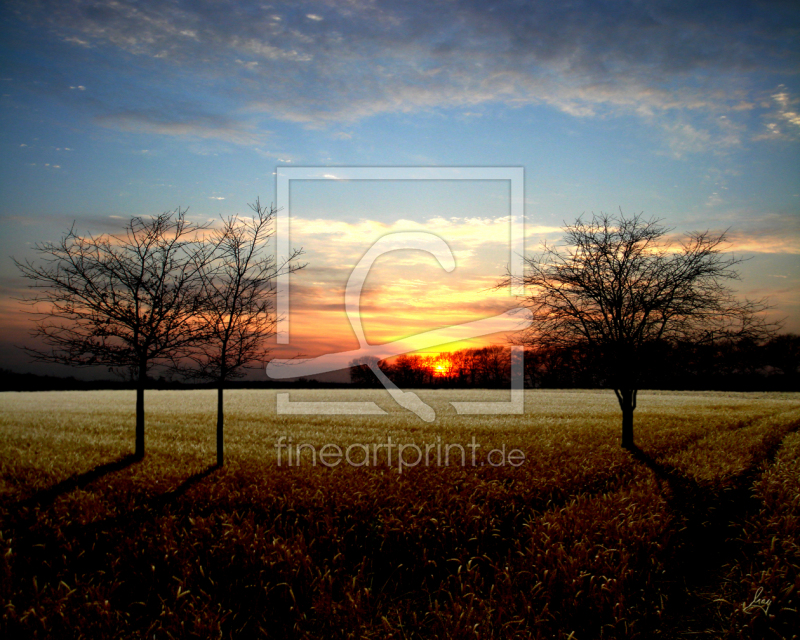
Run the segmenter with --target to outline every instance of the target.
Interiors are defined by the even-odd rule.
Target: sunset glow
[[[493,3],[486,7],[461,3],[313,3],[231,4],[228,11],[201,2],[44,2],[11,4],[1,23],[3,152],[0,156],[2,284],[0,353],[10,368],[52,374],[48,366],[30,363],[18,347],[27,341],[30,322],[17,301],[26,288],[10,258],[31,259],[37,242],[56,240],[74,224],[79,233],[118,233],[132,216],[149,216],[187,206],[193,222],[214,224],[221,216],[247,213],[250,201],[275,202],[278,167],[319,167],[320,180],[300,180],[291,187],[290,245],[303,249],[307,268],[291,277],[291,344],[274,346],[274,357],[315,356],[360,348],[344,308],[344,288],[355,264],[379,237],[405,231],[433,233],[449,244],[457,266],[448,274],[424,251],[396,251],[380,257],[371,270],[360,299],[360,321],[370,346],[402,342],[403,349],[452,351],[506,342],[507,332],[437,346],[416,344],[418,334],[496,316],[517,304],[508,292],[494,288],[509,266],[509,187],[498,181],[343,180],[344,167],[518,167],[524,170],[525,252],[535,252],[542,242],[559,243],[563,225],[591,212],[638,213],[660,219],[675,232],[729,229],[730,250],[750,259],[742,264],[738,294],[756,299],[767,296],[788,331],[800,331],[800,118],[800,85],[793,4],[715,13],[690,5],[674,10],[650,4],[546,6]]]

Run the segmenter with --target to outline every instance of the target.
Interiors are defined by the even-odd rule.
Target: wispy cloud
[[[756,140],[773,139],[800,139],[800,97],[795,96],[781,83],[766,103],[772,107],[769,112],[764,115],[763,119],[765,129],[755,136]]]
[[[255,145],[264,143],[264,134],[256,131],[253,127],[230,119],[212,116],[192,116],[182,119],[167,120],[156,114],[128,111],[121,113],[99,116],[94,119],[101,126],[129,132],[139,132],[171,136],[218,140],[241,145]]]
[[[493,289],[504,273],[508,258],[509,218],[435,217],[422,221],[396,219],[389,223],[367,219],[351,222],[333,219],[292,217],[292,243],[305,248],[309,266],[292,277],[292,326],[297,336],[305,336],[297,347],[309,355],[357,346],[344,311],[345,285],[356,262],[375,240],[390,233],[402,231],[427,231],[445,239],[456,257],[456,269],[451,273],[444,272],[432,256],[422,251],[395,251],[382,257],[374,264],[361,297],[361,317],[370,343],[381,343],[405,338],[419,332],[498,314],[516,304],[507,291]],[[736,255],[759,253],[800,255],[800,230],[789,216],[771,214],[744,221],[739,229],[728,234],[729,245],[725,248]],[[526,230],[528,251],[535,251],[539,240],[559,243],[563,234],[561,227],[530,225]],[[670,236],[676,250],[683,235],[676,232]],[[325,326],[325,339],[314,341],[320,326]],[[502,336],[494,336],[492,340],[502,340]]]
[[[738,253],[762,253],[796,255],[800,255],[800,219],[796,215],[776,213],[764,213],[760,214],[740,214],[741,222],[728,235],[732,250]]]
[[[790,235],[771,234],[765,233],[758,236],[752,236],[740,233],[730,235],[731,249],[738,253],[764,253],[777,254],[800,255],[800,246],[798,243],[799,236],[794,234]]]
[[[307,2],[258,5],[198,3],[181,0],[172,3],[81,0],[66,5],[54,0],[21,7],[22,14],[48,25],[77,46],[108,46],[233,87],[241,106],[255,113],[315,127],[354,121],[379,114],[454,108],[474,113],[474,106],[491,103],[547,105],[578,118],[600,118],[625,113],[644,119],[669,115],[665,135],[668,146],[676,156],[738,144],[753,110],[776,109],[775,126],[797,126],[800,118],[787,89],[773,94],[773,104],[763,108],[759,95],[772,90],[763,83],[793,76],[800,61],[796,36],[797,10],[790,4],[753,5],[748,3],[694,4],[608,2],[601,9],[589,0],[566,5],[550,2],[433,2]],[[148,123],[153,132],[183,135],[186,123]],[[675,114],[700,118],[704,123],[676,121]]]
[[[429,253],[416,250],[393,251],[377,260],[373,266],[361,297],[361,313],[368,339],[375,342],[395,340],[427,330],[500,314],[514,304],[507,291],[492,289],[502,276],[509,257],[509,218],[450,218],[434,217],[424,221],[398,220],[388,223],[365,219],[355,222],[327,219],[309,219],[292,217],[292,242],[304,247],[309,266],[292,277],[292,322],[300,335],[314,335],[313,325],[323,323],[330,343],[342,348],[352,347],[353,335],[344,312],[344,292],[347,281],[360,256],[380,237],[402,231],[427,231],[444,239],[455,256],[456,269],[450,273],[444,271]],[[549,228],[533,228],[531,234],[535,234]]]

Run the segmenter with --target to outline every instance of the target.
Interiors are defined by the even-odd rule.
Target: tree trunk
[[[224,458],[224,439],[223,435],[224,417],[223,392],[223,383],[219,384],[217,396],[217,429],[216,433],[217,445],[217,465],[222,467]]]
[[[626,449],[635,449],[633,431],[633,417],[636,406],[637,389],[623,389],[619,390],[615,389],[615,393],[622,411],[622,447]]]
[[[145,428],[144,405],[144,392],[147,378],[146,369],[146,365],[140,363],[136,391],[136,416],[135,439],[135,457],[139,459],[144,458],[145,452]]]

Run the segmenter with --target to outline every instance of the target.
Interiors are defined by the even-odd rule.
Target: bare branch
[[[149,219],[134,217],[121,235],[80,236],[72,226],[59,241],[38,244],[39,262],[14,262],[29,282],[31,293],[24,299],[36,321],[32,334],[47,347],[25,349],[36,360],[79,366],[103,365],[115,372],[126,374],[137,381],[137,455],[144,455],[144,427],[143,388],[152,366],[168,364],[184,358],[203,333],[196,323],[196,287],[207,256],[198,233],[205,228],[186,221],[186,211],[180,208]]]
[[[707,231],[688,234],[679,247],[672,247],[665,238],[670,231],[656,219],[645,220],[640,213],[629,218],[601,213],[586,221],[579,217],[575,223],[565,226],[564,247],[543,244],[541,253],[525,258],[526,271],[521,280],[527,292],[523,299],[534,315],[534,323],[515,340],[542,350],[579,348],[587,353],[602,371],[608,385],[614,388],[623,410],[633,411],[645,349],[656,343],[702,343],[736,339],[765,340],[776,332],[778,325],[767,321],[762,313],[769,308],[766,301],[739,300],[726,282],[740,278],[736,268],[743,260],[723,253],[726,243],[725,233],[714,235]],[[512,277],[508,275],[498,286],[508,286]]]
[[[244,369],[261,366],[270,353],[265,341],[274,334],[277,321],[274,311],[273,298],[277,278],[281,273],[293,272],[306,266],[296,262],[303,250],[295,250],[287,260],[278,264],[274,255],[267,250],[267,243],[274,234],[273,225],[277,211],[274,206],[264,207],[258,199],[250,207],[254,214],[248,219],[240,219],[235,216],[222,220],[222,227],[214,231],[210,239],[212,250],[210,258],[200,270],[200,289],[197,316],[205,332],[203,340],[196,344],[190,356],[196,366],[191,374],[223,384],[227,380],[244,375]]]

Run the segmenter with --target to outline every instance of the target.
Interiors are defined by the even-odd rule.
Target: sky
[[[128,219],[185,207],[197,223],[248,211],[248,202],[275,202],[278,167],[319,167],[322,179],[293,182],[290,201],[291,246],[303,248],[306,268],[291,277],[291,343],[275,347],[276,356],[315,355],[357,348],[358,340],[345,314],[344,291],[350,272],[375,240],[392,232],[423,230],[447,241],[457,265],[449,274],[424,250],[397,251],[380,257],[367,278],[361,300],[361,321],[369,343],[392,342],[429,330],[495,316],[517,304],[508,291],[494,289],[509,264],[510,199],[507,181],[335,180],[335,167],[523,167],[525,249],[534,252],[543,240],[558,242],[563,226],[595,211],[658,218],[676,234],[702,230],[728,233],[730,252],[746,258],[734,287],[742,297],[768,297],[787,330],[800,332],[800,10],[795,2],[430,2],[329,1],[279,3],[199,1],[6,1],[0,10],[0,230],[0,366],[20,371],[66,373],[49,365],[31,364],[20,350],[31,324],[16,300],[26,290],[12,259],[35,258],[34,244],[59,238],[73,224],[82,233],[119,233]],[[446,348],[503,342],[502,333]]]

